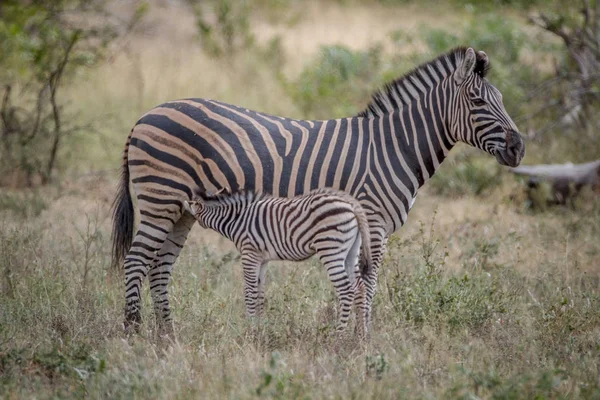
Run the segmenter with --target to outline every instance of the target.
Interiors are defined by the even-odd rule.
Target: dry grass
[[[273,263],[268,272],[266,319],[254,329],[243,316],[241,267],[232,247],[214,234],[196,229],[175,268],[172,295],[178,344],[165,347],[155,344],[149,298],[145,296],[145,326],[142,336],[127,340],[122,335],[122,278],[108,269],[108,202],[103,195],[111,193],[111,184],[104,179],[74,184],[36,218],[18,219],[9,212],[0,216],[3,278],[0,342],[1,394],[8,398],[64,396],[159,398],[347,397],[407,398],[455,397],[470,393],[480,396],[529,397],[538,394],[547,397],[585,397],[598,392],[598,340],[600,321],[598,314],[600,202],[575,211],[561,210],[552,215],[521,214],[515,205],[498,205],[494,198],[504,199],[513,188],[506,184],[484,200],[468,198],[452,200],[421,194],[407,225],[391,240],[389,256],[383,268],[375,308],[373,339],[364,347],[351,340],[337,344],[332,338],[334,293],[319,263]],[[85,242],[92,243],[86,275]],[[50,189],[37,195],[51,198],[58,195]],[[433,221],[431,211],[437,208]]]
[[[69,160],[74,170],[59,185],[34,192],[2,192],[0,223],[0,398],[88,397],[93,398],[475,398],[590,398],[600,396],[600,314],[600,203],[588,193],[576,210],[556,209],[537,215],[523,210],[520,185],[504,172],[503,183],[480,197],[435,197],[427,187],[420,194],[406,226],[393,237],[381,274],[371,341],[363,346],[350,339],[342,342],[332,340],[334,293],[319,262],[275,263],[268,270],[266,317],[258,326],[250,326],[243,314],[241,269],[232,245],[216,235],[196,228],[176,265],[171,289],[178,344],[160,347],[153,338],[154,323],[148,294],[144,298],[144,330],[140,336],[128,340],[122,336],[123,283],[121,275],[109,270],[109,214],[121,149],[128,130],[142,112],[167,99],[191,96],[211,97],[278,114],[296,116],[298,111],[258,61],[242,56],[226,66],[205,56],[194,41],[190,17],[170,1],[150,14],[144,33],[131,38],[128,54],[118,55],[110,63],[82,77],[68,92],[82,116],[98,118],[97,133],[82,134],[67,151],[74,152]],[[306,8],[307,16],[290,27],[272,26],[267,17],[260,20],[260,41],[282,32],[285,48],[297,49],[288,65],[299,65],[322,43],[340,42],[359,48],[401,22],[410,27],[427,20],[430,10],[328,3],[322,8],[311,2]],[[87,173],[100,168],[114,168],[114,173]],[[461,16],[444,15],[450,25]]]

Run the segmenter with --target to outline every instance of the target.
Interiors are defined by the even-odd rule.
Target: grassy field
[[[215,98],[275,114],[300,116],[300,112],[264,65],[244,54],[225,65],[204,55],[194,39],[193,18],[175,2],[155,2],[138,33],[128,39],[126,49],[104,65],[79,77],[67,91],[80,117],[97,120],[95,132],[80,133],[64,150],[62,179],[49,188],[0,192],[0,398],[8,398],[345,398],[600,398],[600,202],[592,192],[584,192],[573,208],[557,208],[535,213],[528,210],[522,184],[487,158],[461,148],[419,194],[407,224],[392,237],[375,299],[372,339],[366,344],[332,340],[335,294],[317,260],[301,263],[272,263],[267,273],[266,318],[254,327],[244,317],[240,260],[231,243],[196,226],[175,267],[171,293],[178,342],[168,347],[156,343],[149,293],[144,294],[144,324],[141,336],[126,339],[122,334],[123,272],[110,270],[110,211],[122,146],[130,127],[145,110],[168,99],[195,96]],[[298,21],[282,27],[266,14],[256,17],[257,40],[267,42],[272,34],[281,34],[288,55],[285,72],[293,77],[322,44],[344,43],[361,49],[372,39],[383,39],[397,23],[411,29],[430,22],[434,11],[450,29],[462,18],[461,12],[410,6],[391,6],[309,2],[303,7],[292,5],[289,15]],[[458,178],[455,172],[467,154],[493,173],[477,180],[486,180],[486,188],[476,197],[468,186],[464,193],[449,195]]]

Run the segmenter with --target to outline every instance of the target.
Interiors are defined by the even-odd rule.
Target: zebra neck
[[[447,125],[439,112],[429,107],[425,107],[419,104],[409,104],[399,110],[381,117],[375,118],[373,131],[377,137],[377,131],[386,142],[382,143],[385,150],[381,153],[386,154],[390,160],[392,169],[403,182],[410,182],[413,194],[434,174],[455,144],[448,132]],[[375,139],[375,148],[379,143]]]
[[[370,174],[372,181],[378,181],[381,188],[389,202],[385,207],[393,222],[390,227],[393,232],[405,223],[414,198],[418,190],[426,181],[430,179],[451,150],[455,143],[448,134],[447,125],[438,110],[417,103],[406,105],[401,109],[369,120],[372,137],[372,156]]]
[[[206,227],[214,230],[232,241],[232,233],[235,229],[236,224],[240,219],[238,218],[239,212],[243,205],[241,204],[230,204],[218,202],[206,204],[203,213],[203,220]]]

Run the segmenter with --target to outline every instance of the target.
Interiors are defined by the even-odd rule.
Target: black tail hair
[[[131,246],[133,238],[134,222],[134,210],[131,195],[129,188],[129,172],[127,162],[127,146],[125,150],[125,157],[122,168],[120,180],[115,199],[112,206],[113,212],[112,243],[112,268],[118,268],[125,258]]]

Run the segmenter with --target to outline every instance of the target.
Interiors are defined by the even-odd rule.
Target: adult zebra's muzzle
[[[523,158],[525,153],[525,145],[521,136],[517,131],[511,130],[506,130],[506,145],[505,149],[501,150],[496,153],[496,158],[498,162],[502,165],[506,166],[515,167],[519,165]]]

